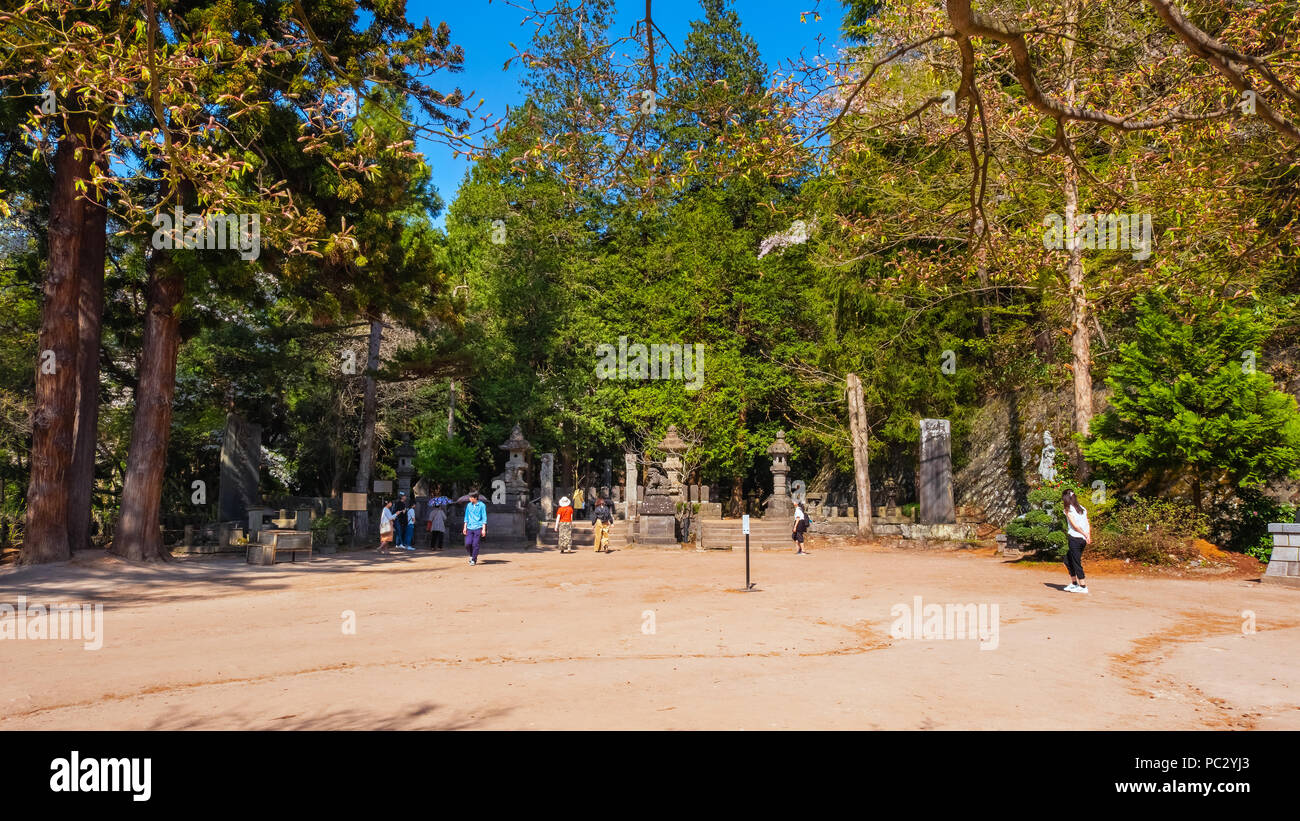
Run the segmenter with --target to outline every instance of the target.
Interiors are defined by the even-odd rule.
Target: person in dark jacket
[[[596,552],[609,552],[609,534],[613,521],[613,515],[604,498],[599,497],[593,511],[594,529]]]
[[[795,523],[792,535],[792,539],[797,545],[796,555],[810,555],[810,552],[804,550],[805,534],[809,525],[809,519],[804,508],[802,503],[796,503],[795,514]]]

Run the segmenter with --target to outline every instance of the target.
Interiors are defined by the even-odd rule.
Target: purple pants
[[[482,535],[482,527],[475,529],[467,529],[465,537],[465,546],[467,551],[476,562],[479,552]]]

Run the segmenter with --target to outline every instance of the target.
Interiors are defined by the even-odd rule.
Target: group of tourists
[[[393,546],[408,551],[414,551],[415,535],[419,518],[419,509],[416,502],[410,500],[406,491],[400,491],[397,498],[386,502],[381,513],[380,524],[380,552],[389,552]],[[452,501],[436,490],[427,502],[428,512],[425,527],[429,535],[430,549],[437,550],[443,549],[446,533],[448,514],[447,507]]]
[[[572,537],[574,510],[581,511],[583,507],[580,488],[575,493],[575,499],[571,500],[566,495],[560,499],[553,525],[561,553],[574,553]],[[609,546],[609,534],[613,521],[613,513],[604,496],[599,496],[592,511],[593,531],[595,538],[595,552],[611,552]]]
[[[1065,490],[1061,496],[1067,522],[1068,547],[1065,562],[1071,583],[1062,589],[1071,593],[1089,593],[1081,560],[1084,547],[1091,543],[1090,527],[1086,511],[1072,490]],[[389,500],[383,508],[380,524],[380,552],[388,552],[393,547],[413,552],[418,515],[418,508],[408,500],[408,494],[402,490],[396,500]],[[481,542],[486,534],[486,506],[476,490],[468,494],[462,530],[470,565],[477,565]],[[579,488],[573,500],[566,496],[560,499],[553,524],[561,554],[575,553],[572,536],[575,510],[581,512],[584,506]],[[430,549],[443,549],[448,519],[447,507],[452,501],[439,493],[429,498],[426,528],[430,535]],[[607,500],[602,495],[596,499],[591,516],[595,541],[595,552],[610,552],[609,536],[614,517]],[[798,501],[795,506],[792,534],[796,555],[811,555],[804,547],[810,520],[803,503]]]

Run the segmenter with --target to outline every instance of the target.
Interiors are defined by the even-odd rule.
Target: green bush
[[[1272,549],[1272,538],[1266,529],[1269,523],[1294,521],[1296,505],[1280,503],[1256,488],[1239,488],[1235,496],[1214,507],[1213,518],[1218,528],[1215,535],[1230,549],[1244,553],[1264,562],[1268,562]]]
[[[335,530],[335,539],[345,539],[351,534],[351,523],[349,518],[338,514],[333,511],[329,511],[324,515],[316,518],[312,523],[311,527],[313,546],[318,547],[324,544],[327,533],[332,526]]]
[[[1059,560],[1064,557],[1068,544],[1061,504],[1061,491],[1058,487],[1043,486],[1030,491],[1028,498],[1031,509],[1007,524],[1005,531],[1022,549],[1033,552],[1040,557]]]
[[[1207,517],[1188,504],[1174,500],[1139,497],[1132,499],[1114,511],[1104,527],[1094,531],[1093,551],[1098,555],[1133,560],[1148,564],[1168,564],[1198,558],[1199,552],[1193,543],[1194,539],[1205,537],[1210,530]]]

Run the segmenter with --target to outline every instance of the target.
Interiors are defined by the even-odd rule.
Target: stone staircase
[[[791,539],[792,521],[783,518],[770,520],[751,518],[750,535],[750,549],[775,550],[794,550],[794,543]],[[738,518],[716,520],[700,520],[701,547],[705,549],[744,549],[745,539],[742,529],[742,521]]]
[[[575,520],[573,524],[573,535],[572,540],[574,549],[583,550],[595,550],[595,537],[593,524],[588,520]],[[628,548],[628,522],[616,519],[611,528],[609,539],[609,546],[613,551]],[[553,520],[540,529],[537,540],[537,545],[552,548],[558,548],[558,535],[552,526]]]

